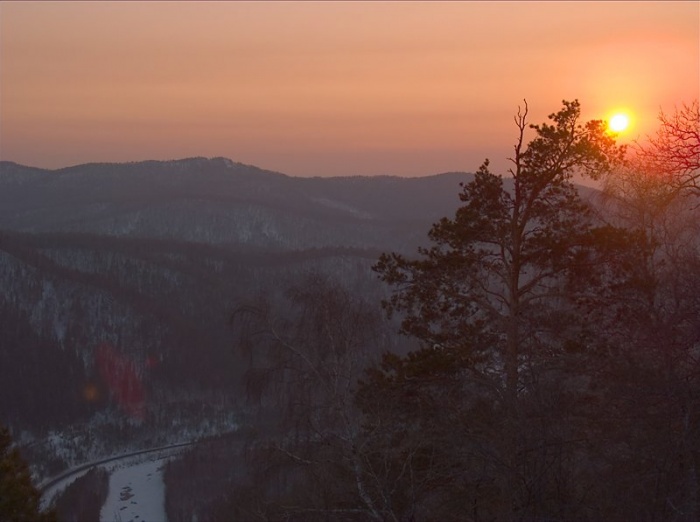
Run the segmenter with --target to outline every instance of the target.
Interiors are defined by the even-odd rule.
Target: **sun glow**
[[[623,113],[615,113],[608,121],[608,127],[610,131],[616,133],[620,133],[624,131],[629,128],[630,122],[630,118],[627,114]]]

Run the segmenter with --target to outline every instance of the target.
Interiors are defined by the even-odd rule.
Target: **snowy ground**
[[[48,509],[53,503],[57,495],[63,491],[69,485],[78,478],[87,473],[92,467],[97,466],[107,470],[111,475],[115,470],[131,466],[140,465],[147,461],[155,461],[157,460],[165,462],[168,458],[178,454],[186,447],[194,443],[194,441],[186,443],[182,443],[175,445],[165,447],[142,450],[138,452],[108,457],[78,466],[72,470],[68,470],[63,474],[62,478],[49,480],[47,488],[46,483],[39,488],[42,490],[41,505],[41,509]]]
[[[100,516],[100,522],[166,522],[165,503],[165,488],[162,478],[162,470],[166,460],[147,460],[138,464],[118,468],[112,471],[110,478],[108,498],[102,508]]]

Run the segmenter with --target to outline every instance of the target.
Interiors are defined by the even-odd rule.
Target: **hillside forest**
[[[580,103],[568,100],[542,124],[530,124],[527,101],[517,110],[508,172],[493,173],[487,159],[474,174],[452,173],[409,181],[390,177],[297,180],[219,158],[127,164],[93,164],[48,172],[3,161],[0,170],[0,364],[0,416],[38,483],[69,467],[120,451],[196,439],[200,442],[165,467],[166,509],[170,522],[239,520],[292,521],[700,521],[700,116],[697,101],[660,115],[658,133],[645,142],[622,147],[602,120],[582,121]],[[597,190],[575,184],[581,179],[597,183]]]

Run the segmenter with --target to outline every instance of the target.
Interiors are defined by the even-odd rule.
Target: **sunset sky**
[[[622,140],[641,139],[656,129],[658,112],[697,98],[700,90],[700,2],[282,2],[0,2],[0,159],[49,168],[93,162],[220,156],[297,176],[368,175],[428,175],[449,171],[474,171],[487,156],[498,173],[504,169],[517,132],[512,118],[523,98],[528,99],[532,123],[540,123],[565,100],[580,99],[585,119],[607,118],[615,108],[627,108],[633,124]]]

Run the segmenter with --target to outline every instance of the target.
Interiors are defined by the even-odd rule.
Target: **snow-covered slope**
[[[100,522],[166,522],[167,518],[165,510],[165,488],[162,475],[165,460],[147,460],[138,464],[122,467],[114,470],[110,476],[109,493],[100,515]]]

